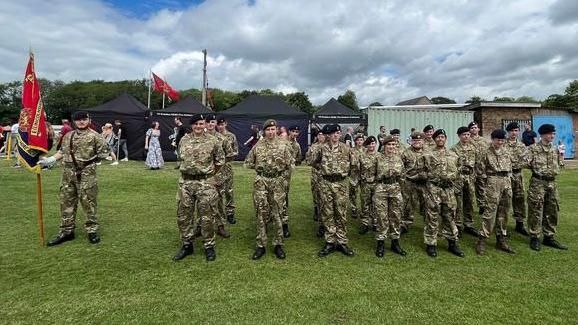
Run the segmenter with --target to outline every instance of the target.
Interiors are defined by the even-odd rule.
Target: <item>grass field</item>
[[[409,255],[404,258],[387,251],[385,260],[374,257],[374,235],[357,235],[357,220],[349,220],[350,243],[357,255],[351,259],[337,252],[322,260],[316,256],[323,242],[315,237],[308,168],[300,166],[293,175],[290,209],[292,237],[286,241],[287,260],[276,260],[270,247],[263,259],[255,262],[250,259],[254,248],[255,224],[251,197],[254,172],[235,166],[235,183],[238,224],[229,227],[233,237],[217,241],[217,260],[209,264],[205,261],[200,242],[196,242],[195,255],[176,263],[170,259],[180,246],[175,214],[176,172],[171,164],[161,171],[146,171],[142,162],[127,162],[115,168],[104,163],[99,169],[99,208],[102,242],[94,246],[87,242],[83,227],[84,213],[79,213],[76,241],[45,249],[39,246],[35,199],[36,176],[22,169],[12,169],[9,161],[0,160],[0,324],[64,323],[95,324],[338,324],[395,323],[499,324],[506,323],[561,324],[578,323],[578,171],[564,171],[558,181],[562,204],[558,239],[571,250],[559,251],[544,247],[541,252],[530,251],[527,239],[515,234],[510,241],[517,254],[512,256],[498,251],[489,245],[487,256],[477,257],[474,251],[475,239],[467,236],[460,242],[466,253],[466,259],[456,258],[446,251],[446,242],[440,240],[440,253],[437,259],[427,258],[422,241],[421,220],[401,242]],[[58,231],[59,209],[57,198],[60,170],[56,168],[43,173],[45,224],[48,239]]]

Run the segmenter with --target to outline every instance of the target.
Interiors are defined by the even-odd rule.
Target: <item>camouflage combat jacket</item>
[[[425,157],[424,159],[425,151],[423,150],[417,151],[411,146],[402,152],[401,157],[403,163],[405,178],[416,181],[421,181],[425,182],[427,177],[426,173],[425,164]]]
[[[245,166],[256,170],[257,174],[271,178],[280,176],[293,167],[293,161],[294,163],[292,152],[287,140],[283,140],[276,137],[272,139],[262,138],[250,151],[245,160]]]
[[[509,151],[511,159],[512,165],[512,169],[521,169],[527,167],[527,149],[525,145],[516,139],[515,141],[511,141],[507,140],[506,141],[505,145]]]
[[[377,180],[376,176],[377,172],[377,162],[378,158],[383,155],[377,152],[367,152],[366,152],[358,156],[359,162],[359,167],[360,183],[373,183]]]
[[[533,173],[540,176],[553,177],[557,176],[560,171],[560,156],[557,147],[551,143],[546,145],[540,141],[535,144],[528,147],[528,164]]]
[[[470,142],[466,143],[459,142],[450,149],[458,156],[458,163],[459,173],[463,175],[474,175],[475,171],[476,161],[477,149],[474,144]]]
[[[444,147],[440,148],[436,147],[436,148],[427,152],[425,156],[424,155],[428,181],[437,186],[444,188],[452,187],[458,178],[458,156],[453,152]]]
[[[329,142],[327,142],[320,146],[320,149],[315,152],[312,161],[319,164],[320,168],[320,174],[324,176],[334,176],[345,177],[349,176],[350,172],[354,173],[358,172],[358,168],[357,155],[354,154],[350,147],[343,143],[339,142],[334,145]]]
[[[489,146],[486,150],[480,152],[479,158],[476,164],[476,174],[479,176],[484,177],[506,173],[510,173],[512,169],[511,159],[509,150],[504,146],[496,150],[493,146]]]
[[[181,174],[194,176],[197,175],[213,175],[216,170],[216,166],[223,166],[225,163],[225,154],[220,140],[211,134],[205,133],[199,136],[195,136],[194,133],[187,133],[181,140],[179,147],[179,155],[181,159],[180,170]]]
[[[80,130],[78,129],[67,133],[63,138],[60,151],[63,156],[63,163],[73,163],[73,161],[71,153],[73,153],[76,161],[79,164],[100,160],[105,158],[110,154],[110,150],[103,137],[95,131],[88,129]],[[72,149],[71,146],[71,139],[72,141]]]

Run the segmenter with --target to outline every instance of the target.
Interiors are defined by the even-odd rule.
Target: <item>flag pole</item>
[[[162,109],[166,108],[165,107],[165,93],[163,90],[162,103]]]
[[[149,69],[148,82],[148,95],[147,108],[150,109],[151,95],[151,89],[152,83],[151,76],[151,72]]]
[[[12,135],[11,131],[9,135],[8,133],[7,145],[6,143],[7,147],[5,149],[6,155],[6,159],[4,160],[9,160],[11,159],[12,147]]]
[[[42,189],[42,183],[41,174],[39,170],[37,173],[37,190],[38,212],[38,222],[40,235],[41,245],[43,248],[45,245],[45,235],[43,217],[43,210]]]

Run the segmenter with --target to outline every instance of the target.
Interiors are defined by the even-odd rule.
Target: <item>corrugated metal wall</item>
[[[396,128],[401,130],[401,136],[403,140],[409,136],[411,128],[415,128],[420,131],[428,124],[432,124],[436,129],[441,128],[445,129],[448,135],[448,140],[447,145],[451,146],[459,141],[456,134],[457,130],[460,126],[467,126],[470,122],[474,120],[474,111],[427,109],[406,109],[368,107],[367,111],[368,117],[368,135],[379,135],[379,126],[384,125],[388,130]]]

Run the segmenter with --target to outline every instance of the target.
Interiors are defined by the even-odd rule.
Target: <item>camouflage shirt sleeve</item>
[[[255,169],[256,161],[256,157],[255,152],[258,146],[256,145],[254,146],[253,146],[246,157],[244,162],[244,166],[247,168]]]
[[[110,154],[110,148],[107,144],[103,137],[98,134],[95,132],[94,136],[95,146],[95,152],[98,159],[103,159],[107,158]]]
[[[213,148],[213,157],[215,166],[220,166],[224,165],[226,160],[225,151],[223,150],[223,146],[218,143],[218,141],[215,141],[215,144]]]

